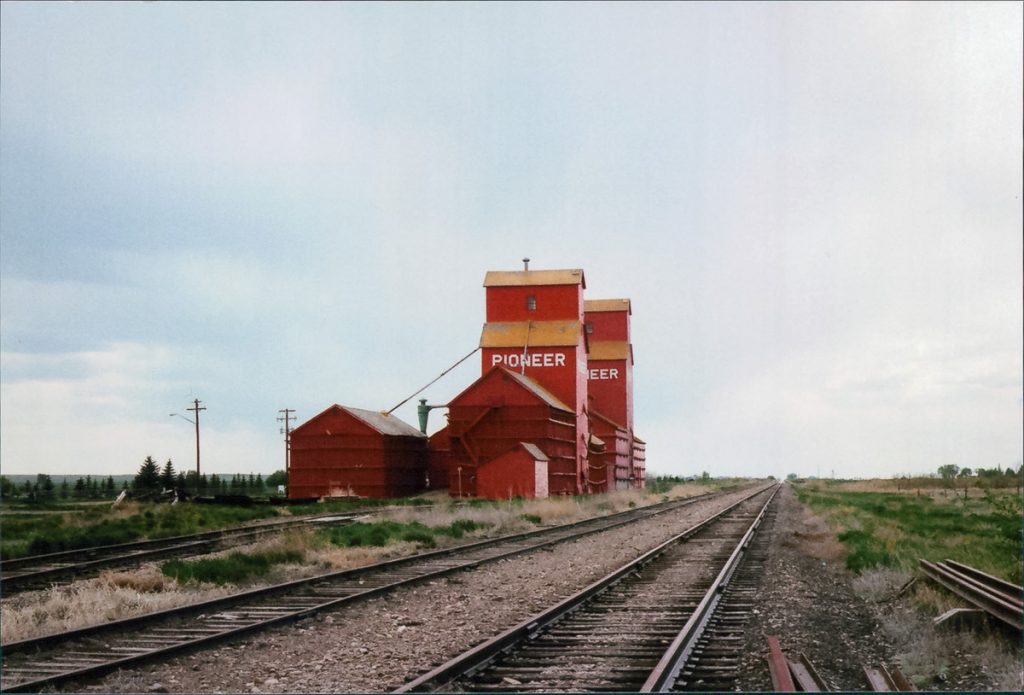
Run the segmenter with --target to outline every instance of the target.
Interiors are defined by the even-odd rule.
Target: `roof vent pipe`
[[[528,265],[530,260],[527,256],[522,259],[523,260],[524,266],[524,271],[528,271],[529,269]]]

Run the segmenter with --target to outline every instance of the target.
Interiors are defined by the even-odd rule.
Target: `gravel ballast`
[[[750,493],[733,492],[713,500],[704,500],[658,517],[497,562],[431,582],[395,590],[386,595],[221,646],[161,663],[116,673],[78,689],[106,692],[341,692],[390,690],[566,597],[712,513]]]

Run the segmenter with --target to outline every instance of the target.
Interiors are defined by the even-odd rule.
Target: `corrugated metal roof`
[[[588,360],[613,360],[628,359],[631,355],[631,351],[629,343],[625,341],[594,341],[589,344]]]
[[[631,303],[629,298],[623,299],[611,299],[589,300],[584,300],[584,311],[593,313],[596,312],[611,312],[626,311],[631,314]]]
[[[497,368],[504,372],[533,393],[546,402],[549,406],[557,408],[569,413],[573,413],[573,410],[548,391],[533,379],[524,375],[499,366]]]
[[[534,444],[526,442],[520,442],[520,444],[535,460],[544,461],[548,461],[550,460],[544,452],[542,451]]]
[[[485,276],[483,287],[505,286],[532,286],[571,285],[580,284],[586,289],[583,269],[565,269],[560,270],[506,271],[488,271]]]
[[[531,321],[484,324],[480,342],[480,348],[521,347],[525,345],[531,347],[577,346],[581,335],[580,321],[572,320],[566,321]]]
[[[387,415],[381,412],[360,409],[344,406],[339,407],[361,420],[382,434],[396,436],[410,436],[426,438],[425,434],[393,415]]]

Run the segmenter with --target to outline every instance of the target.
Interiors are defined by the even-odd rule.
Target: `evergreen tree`
[[[184,491],[187,489],[186,484],[186,474],[183,472],[179,472],[177,476],[175,486],[178,491]]]
[[[162,470],[160,477],[160,482],[163,488],[168,490],[173,489],[176,478],[176,473],[173,467],[172,461],[168,459]]]
[[[107,496],[114,496],[115,486],[114,480],[112,476],[108,476],[107,481],[106,479],[104,490]]]
[[[264,483],[261,474],[257,474],[255,480],[255,488],[257,494],[262,494],[264,491]]]
[[[212,475],[209,481],[210,492],[215,495],[220,493],[220,486],[221,480],[217,474],[212,474]],[[206,485],[203,485],[204,489],[206,488]],[[205,478],[205,474],[203,477]]]
[[[38,495],[40,499],[51,500],[55,497],[55,487],[50,476],[46,474],[37,474],[37,481]]]
[[[136,492],[149,492],[158,490],[160,485],[160,470],[152,456],[147,456],[140,468],[133,481],[133,487]]]
[[[84,499],[86,490],[85,481],[83,478],[78,478],[75,484],[74,489],[74,495],[76,499]]]
[[[0,475],[0,498],[7,499],[14,496],[17,493],[16,486],[5,476]]]
[[[67,499],[70,494],[70,486],[68,483],[66,478],[63,478],[60,488],[59,495],[61,499]]]

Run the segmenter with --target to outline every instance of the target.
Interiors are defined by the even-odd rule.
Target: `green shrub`
[[[162,564],[161,570],[164,575],[174,579],[180,583],[194,582],[222,584],[237,584],[254,577],[267,575],[273,565],[300,562],[304,559],[303,553],[296,551],[269,551],[269,552],[249,554],[234,552],[224,557],[198,560],[171,560]]]
[[[519,517],[525,520],[536,525],[540,525],[542,522],[542,517],[538,515],[534,514],[524,514]]]
[[[464,534],[486,526],[473,520],[461,519],[453,522],[447,526],[429,527],[419,522],[400,523],[388,520],[369,523],[365,522],[357,522],[343,526],[324,529],[318,532],[331,543],[341,547],[364,547],[371,546],[380,547],[394,541],[404,541],[415,542],[431,548],[436,546],[436,536],[442,535],[454,538],[462,538]]]
[[[433,529],[435,533],[448,536],[457,539],[462,538],[465,533],[474,531],[480,528],[484,528],[487,525],[466,519],[454,520],[448,527],[436,527]]]

